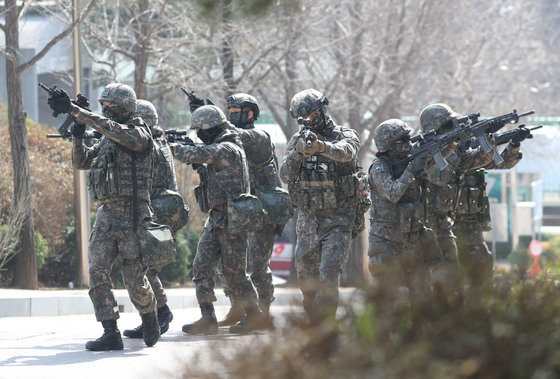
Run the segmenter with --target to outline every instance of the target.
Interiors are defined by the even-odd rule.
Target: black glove
[[[77,98],[75,104],[82,108],[89,110],[90,103],[88,98],[84,95],[82,93],[78,93]]]
[[[73,137],[80,139],[82,139],[86,129],[86,125],[84,124],[77,123],[73,123],[70,129],[70,131]]]
[[[215,105],[211,99],[210,98],[206,98],[206,105]]]
[[[192,113],[198,108],[205,105],[204,100],[201,98],[195,95],[193,90],[193,92],[190,96],[189,94],[189,104],[190,112]]]
[[[512,139],[511,142],[516,146],[520,144],[520,142],[528,138],[530,138],[532,137],[531,132],[529,129],[525,128],[520,128],[519,127],[518,132]]]
[[[70,113],[72,105],[71,101],[68,95],[64,90],[60,89],[60,96],[54,97],[50,97],[47,101],[48,104],[53,111],[52,115],[56,118],[59,114]]]
[[[419,156],[415,158],[407,165],[408,170],[415,174],[426,168],[427,164],[427,156]]]

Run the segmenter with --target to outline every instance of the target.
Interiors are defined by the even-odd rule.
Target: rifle
[[[91,138],[94,139],[98,139],[102,137],[102,133],[95,131],[91,132],[85,132],[82,138],[85,139]],[[66,139],[71,137],[72,133],[71,132],[67,132],[67,133],[63,135],[57,134],[47,134],[46,137],[49,138],[61,138]]]
[[[502,145],[508,143],[514,139],[515,137],[520,136],[526,133],[528,134],[526,138],[530,139],[533,138],[531,131],[542,128],[543,124],[532,128],[527,128],[524,123],[517,128],[504,132],[494,134],[494,144],[497,146]],[[476,140],[470,140],[468,147],[472,148],[476,148],[479,146]]]
[[[211,98],[206,98],[206,102],[201,98],[195,95],[195,94],[194,90],[189,92],[183,87],[180,87],[180,90],[187,96],[189,100],[189,104],[194,103],[198,105],[199,108],[199,106],[208,105],[216,105],[209,99]],[[193,111],[192,107],[191,109],[191,113]]]
[[[474,137],[476,137],[483,152],[486,153],[493,148],[487,137],[487,133],[495,133],[509,123],[517,123],[520,117],[524,117],[536,113],[532,110],[518,115],[514,108],[513,112],[489,119],[478,121],[478,117],[472,120],[471,121],[470,131]],[[494,155],[493,159],[496,164],[499,164],[503,162],[503,158],[498,153],[496,149],[494,149]]]
[[[67,138],[69,134],[69,129],[72,123],[76,121],[75,117],[69,114],[67,114],[60,124],[56,127],[59,134],[62,138]],[[79,93],[76,99],[71,101],[74,105],[89,111],[89,100],[83,94]],[[47,87],[41,83],[37,85],[46,92],[53,98],[64,96],[61,89],[57,89],[56,85],[51,88]],[[58,117],[57,113],[53,112],[53,117]]]
[[[300,135],[305,141],[306,147],[310,147],[314,140],[310,138],[311,129],[310,128],[310,120],[305,119],[301,117],[300,116],[297,120],[298,124],[302,125],[302,127],[300,131]]]

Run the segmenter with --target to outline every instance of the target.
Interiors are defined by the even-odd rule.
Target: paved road
[[[40,317],[12,317],[0,318],[0,378],[31,378],[35,379],[58,378],[103,378],[164,378],[191,377],[196,374],[196,367],[219,367],[219,363],[212,362],[213,351],[221,347],[237,350],[259,338],[268,338],[269,334],[242,336],[230,335],[225,328],[221,328],[219,335],[209,337],[185,335],[180,329],[183,324],[198,319],[200,315],[198,307],[174,310],[174,319],[169,330],[153,348],[146,347],[141,340],[124,339],[125,349],[121,351],[99,352],[84,351],[85,342],[98,337],[103,333],[100,324],[96,322],[93,315],[83,315]],[[118,324],[121,330],[139,325],[140,319],[137,313],[122,313]],[[277,321],[282,320],[282,314],[286,312],[301,311],[289,306],[273,306],[272,311]],[[215,309],[219,318],[227,313],[228,307],[222,306]]]

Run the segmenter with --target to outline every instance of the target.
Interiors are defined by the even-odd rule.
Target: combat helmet
[[[111,83],[106,86],[103,90],[98,100],[99,102],[106,101],[111,102],[120,106],[125,110],[132,113],[136,113],[137,105],[137,99],[135,91],[129,86],[125,84],[119,83]]]
[[[198,108],[192,113],[191,120],[191,129],[195,129],[206,130],[211,129],[218,126],[221,126],[227,123],[226,117],[221,109],[214,105],[205,105]]]
[[[447,105],[443,103],[436,103],[428,106],[421,112],[420,117],[420,123],[421,129],[424,133],[428,131],[433,130],[437,132],[440,128],[449,122],[453,122],[461,116],[455,112]]]
[[[326,113],[326,107],[329,103],[328,99],[326,98],[324,94],[314,89],[306,89],[294,95],[291,101],[290,113],[293,118],[303,117],[304,118],[311,114],[321,108],[323,114]]]
[[[389,150],[393,142],[401,138],[402,137],[411,133],[411,130],[405,122],[401,120],[397,119],[389,119],[380,124],[375,130],[373,136],[374,141],[379,153],[385,152]]]
[[[141,117],[144,122],[148,125],[148,127],[152,128],[158,124],[158,114],[156,109],[154,105],[150,102],[146,100],[137,100],[137,107],[136,116]]]
[[[242,109],[248,106],[252,110],[254,115],[253,117],[253,121],[258,119],[260,112],[258,102],[256,98],[249,94],[245,93],[235,93],[237,94],[230,95],[227,99],[227,107],[238,107]]]

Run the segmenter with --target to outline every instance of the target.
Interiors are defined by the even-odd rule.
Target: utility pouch
[[[178,192],[166,189],[160,189],[151,198],[151,205],[154,211],[154,217],[153,219],[155,223],[170,226],[174,233],[176,232],[186,225],[189,219],[189,208],[186,206],[182,197]]]
[[[87,175],[87,182],[91,198],[97,201],[103,200],[109,198],[110,193],[107,178],[107,171],[106,166],[103,166],[90,169]]]
[[[162,225],[147,221],[144,221],[139,224],[136,232],[140,242],[141,256],[142,262],[145,267],[154,267],[163,266],[175,262],[176,254],[175,242],[171,228],[166,225]]]
[[[210,207],[206,185],[199,185],[194,188],[195,199],[200,208],[200,210],[204,213],[209,213],[210,211]]]
[[[293,215],[293,210],[291,206],[291,201],[290,194],[285,190],[279,187],[270,187],[263,189],[256,189],[256,194],[261,203],[262,207],[267,212],[266,224],[274,224],[285,225]]]
[[[399,231],[407,233],[417,231],[421,228],[423,224],[423,220],[422,218],[424,209],[423,208],[423,204],[419,203],[405,203],[397,205],[397,213],[398,227]]]
[[[257,229],[266,219],[266,213],[263,209],[259,199],[253,195],[244,193],[235,198],[228,196],[227,204],[228,226],[229,233],[234,235],[245,234]]]

